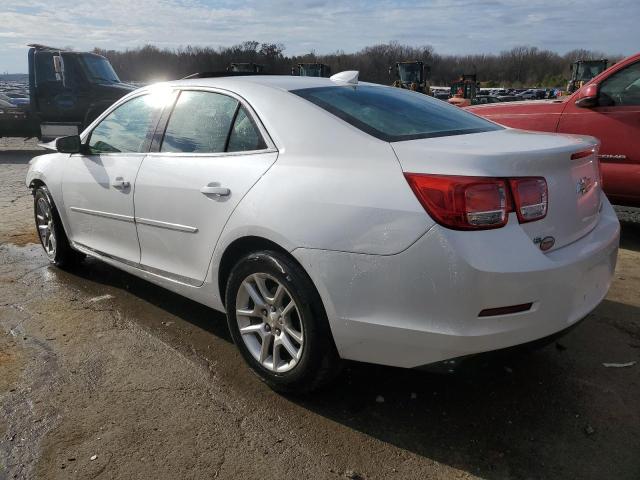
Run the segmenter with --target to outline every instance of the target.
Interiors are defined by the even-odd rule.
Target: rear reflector
[[[516,207],[516,212],[520,223],[524,223],[542,219],[546,216],[548,204],[548,196],[547,185],[545,179],[541,177],[528,177],[524,178],[514,178],[509,180]]]
[[[596,148],[593,148],[589,149],[573,153],[571,156],[571,160],[575,160],[589,156],[595,153],[596,152]]]
[[[513,314],[522,312],[530,310],[532,306],[532,303],[526,303],[524,304],[495,308],[485,309],[480,312],[478,316],[481,317],[488,317],[493,316]]]

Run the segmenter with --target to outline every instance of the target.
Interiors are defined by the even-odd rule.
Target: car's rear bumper
[[[545,254],[538,249],[513,219],[502,229],[477,232],[458,232],[435,226],[405,251],[395,255],[381,256],[297,248],[293,253],[310,274],[324,302],[338,351],[343,358],[404,367],[413,367],[470,354],[499,349],[532,341],[566,329],[584,317],[598,305],[607,293],[615,268],[620,229],[618,220],[608,201],[604,200],[603,210],[598,224],[588,235],[571,244]],[[479,317],[481,310],[532,303],[530,310],[516,314]]]

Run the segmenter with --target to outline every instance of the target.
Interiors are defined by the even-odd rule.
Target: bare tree
[[[322,55],[312,51],[304,55],[288,56],[284,55],[285,47],[282,43],[262,43],[252,40],[229,47],[217,48],[190,46],[173,49],[160,49],[151,45],[124,51],[95,49],[95,52],[107,56],[123,80],[144,82],[180,78],[199,71],[225,71],[231,62],[252,62],[264,65],[267,73],[276,74],[290,74],[292,65],[304,62],[321,62],[330,65],[334,73],[345,70],[359,70],[361,79],[384,84],[393,82],[388,75],[388,67],[398,61],[422,61],[431,67],[431,84],[448,85],[462,74],[476,73],[480,82],[488,86],[522,87],[527,86],[564,86],[569,77],[569,65],[577,59],[609,58],[610,62],[619,60],[621,56],[586,50],[574,50],[564,55],[530,46],[518,46],[498,54],[444,55],[436,53],[431,46],[411,46],[393,42],[366,47],[354,53],[336,52]]]

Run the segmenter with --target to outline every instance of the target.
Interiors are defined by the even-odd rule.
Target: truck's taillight
[[[546,216],[548,205],[548,194],[547,185],[545,179],[541,177],[525,177],[523,178],[515,178],[509,179],[511,189],[514,199],[515,209],[520,223],[524,223],[542,219]]]
[[[519,222],[524,223],[542,219],[546,216],[548,205],[548,194],[546,180],[541,177],[528,177],[506,178],[433,175],[427,174],[405,173],[405,177],[421,204],[434,220],[445,227],[458,230],[477,230],[499,228],[507,224],[509,212],[516,211]]]
[[[506,225],[510,208],[510,204],[506,180],[497,178],[433,175],[405,173],[405,177],[418,199],[425,209],[434,220],[446,227],[459,230],[475,230],[497,228]]]

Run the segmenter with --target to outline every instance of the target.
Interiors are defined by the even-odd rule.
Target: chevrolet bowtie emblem
[[[576,191],[580,196],[584,195],[590,191],[594,184],[594,182],[592,178],[588,177],[583,177],[578,180],[576,187]]]

